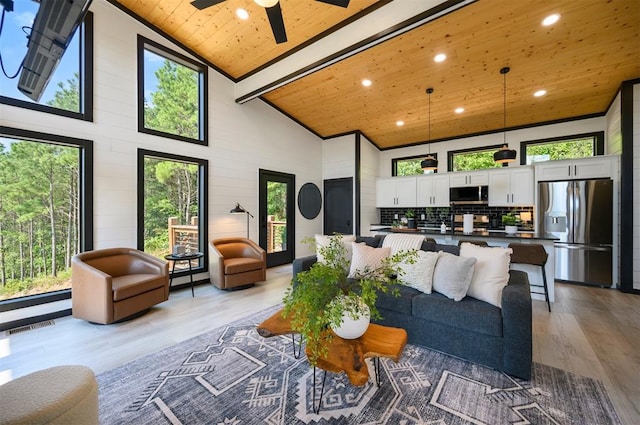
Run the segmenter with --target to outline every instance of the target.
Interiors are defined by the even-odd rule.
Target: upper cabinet
[[[416,207],[416,177],[392,177],[390,178],[380,178],[377,180],[376,203],[376,207]]]
[[[534,178],[533,169],[528,166],[521,166],[512,168],[506,167],[489,170],[489,194],[488,198],[489,206],[529,206],[534,204]]]
[[[488,185],[489,178],[488,175],[488,171],[484,170],[480,170],[480,171],[462,172],[449,173],[449,181],[450,187],[480,186],[484,186]]]
[[[417,177],[417,201],[416,206],[421,207],[449,207],[449,175],[444,175],[433,174]]]
[[[612,161],[610,157],[598,156],[597,157],[569,160],[550,161],[542,163],[535,163],[535,175],[536,181],[551,181],[573,179],[604,178],[608,178],[612,177]]]

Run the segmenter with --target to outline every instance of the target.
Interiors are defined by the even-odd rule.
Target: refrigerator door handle
[[[604,252],[606,251],[610,251],[612,248],[608,246],[580,245],[578,244],[571,244],[555,243],[554,246],[571,250],[581,250],[600,251]]]

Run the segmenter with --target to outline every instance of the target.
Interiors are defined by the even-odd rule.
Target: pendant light
[[[430,97],[434,90],[433,88],[427,88],[426,92],[428,95],[428,140],[429,152],[427,156],[421,163],[421,167],[423,171],[437,170],[438,166],[438,162],[436,158],[430,154],[430,138],[431,140],[430,133],[430,115],[431,117],[430,104],[431,104]]]
[[[494,161],[498,163],[506,163],[514,161],[516,158],[516,151],[508,147],[506,140],[506,74],[510,71],[510,67],[505,67],[500,70],[500,73],[504,75],[503,84],[503,145],[498,151],[494,153]]]

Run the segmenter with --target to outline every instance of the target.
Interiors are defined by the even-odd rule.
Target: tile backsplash
[[[523,222],[518,226],[520,230],[533,230],[535,217],[533,211],[533,207],[490,207],[486,205],[456,205],[451,207],[425,208],[413,208],[418,227],[439,227],[443,221],[447,226],[451,226],[452,215],[470,214],[485,215],[490,218],[489,229],[494,230],[500,230],[505,228],[501,221],[501,216],[509,212],[513,212],[517,215],[523,212],[527,212],[531,214],[531,222]],[[395,220],[399,222],[409,208],[379,208],[380,220],[380,224],[387,225],[392,225]],[[491,221],[497,222],[497,225],[491,227]],[[424,219],[420,218],[424,213]]]

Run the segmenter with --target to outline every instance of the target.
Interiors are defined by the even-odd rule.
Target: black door
[[[324,180],[324,233],[328,235],[335,233],[348,234],[353,234],[353,178],[334,179]]]
[[[260,246],[267,252],[267,267],[271,267],[292,262],[295,256],[295,175],[259,169],[259,218],[260,222],[259,241]]]

